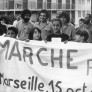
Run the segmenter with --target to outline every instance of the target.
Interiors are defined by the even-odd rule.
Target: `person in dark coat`
[[[61,26],[62,28],[62,24],[60,20],[61,19],[55,18],[53,20],[52,18],[53,31],[53,33],[47,36],[47,41],[52,41],[52,38],[61,38],[62,43],[64,41],[65,41],[69,40],[69,36],[66,34],[60,32]]]

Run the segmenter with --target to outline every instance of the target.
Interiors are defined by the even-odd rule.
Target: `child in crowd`
[[[6,33],[5,37],[17,38],[16,37],[18,33],[18,30],[14,27],[9,27]]]
[[[37,40],[41,41],[42,40],[41,35],[41,30],[39,28],[35,27],[34,26],[33,31],[34,32],[30,33],[29,38],[31,40]]]
[[[79,27],[83,26],[85,22],[85,19],[81,18],[80,20],[79,18]]]
[[[75,42],[87,43],[88,37],[89,39],[89,34],[87,30],[78,30],[76,33],[75,38]]]
[[[54,38],[61,38],[61,41],[67,41],[69,38],[70,37],[66,34],[60,32],[61,26],[62,28],[62,24],[60,20],[61,19],[56,18],[54,19],[52,19],[53,32],[53,33],[47,36],[47,41],[51,41],[53,37]]]

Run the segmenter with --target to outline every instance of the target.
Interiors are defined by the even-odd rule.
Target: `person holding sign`
[[[41,41],[42,40],[41,35],[41,30],[39,28],[35,27],[34,27],[32,31],[34,32],[30,33],[29,38],[31,40],[37,40]]]
[[[67,34],[61,33],[60,32],[61,26],[62,28],[62,24],[60,20],[61,19],[55,18],[53,20],[52,18],[52,23],[53,27],[52,25],[53,29],[53,33],[47,36],[47,41],[52,41],[52,38],[61,38],[61,41],[66,41],[70,38],[69,37]]]

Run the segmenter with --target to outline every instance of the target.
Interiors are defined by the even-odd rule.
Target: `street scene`
[[[0,0],[0,92],[92,92],[92,80],[91,82],[92,76],[92,30],[92,0]]]

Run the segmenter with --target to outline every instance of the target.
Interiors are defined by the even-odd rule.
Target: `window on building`
[[[71,11],[71,18],[75,19],[75,11]]]
[[[82,16],[85,17],[85,11],[82,11]]]
[[[75,9],[75,0],[72,0],[72,9]]]
[[[43,0],[37,0],[37,9],[43,9]]]
[[[82,0],[82,4],[85,5],[85,0]]]
[[[23,9],[27,9],[28,7],[28,0],[23,0]]]
[[[6,0],[4,2],[4,9],[8,9],[8,1]]]
[[[58,9],[62,9],[62,0],[58,0]]]
[[[9,0],[8,8],[10,9],[14,9],[14,0]]]
[[[47,0],[47,9],[51,9],[51,0]]]
[[[78,4],[81,5],[81,0],[78,0]]]
[[[66,0],[66,9],[70,9],[70,0]]]
[[[16,0],[15,4],[15,8],[18,9],[23,9],[23,2],[22,1],[24,0]]]
[[[78,17],[81,17],[81,11],[78,11]]]

